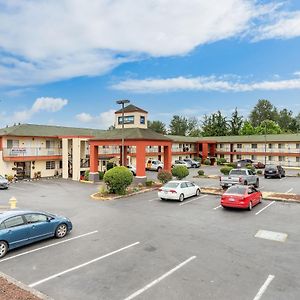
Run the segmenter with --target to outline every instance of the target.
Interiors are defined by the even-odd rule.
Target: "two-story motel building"
[[[90,169],[92,175],[99,170],[104,170],[107,162],[114,158],[121,159],[121,146],[122,134],[125,139],[125,164],[137,165],[137,177],[145,177],[145,163],[150,158],[163,160],[166,169],[170,169],[172,161],[177,159],[201,157],[204,161],[208,156],[213,163],[217,158],[225,157],[230,162],[247,158],[269,164],[279,164],[283,166],[300,167],[300,134],[294,134],[211,137],[190,137],[165,135],[159,134],[147,128],[148,112],[133,105],[127,105],[124,110],[124,131],[122,131],[122,110],[116,111],[115,116],[115,130],[106,130],[25,124],[20,124],[0,129],[0,175],[16,175],[20,178],[49,177],[57,175],[79,181],[81,174]]]

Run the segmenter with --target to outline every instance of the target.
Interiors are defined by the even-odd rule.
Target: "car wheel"
[[[246,181],[244,181],[244,185],[248,185],[248,182]]]
[[[161,200],[165,200],[165,198],[160,198]]]
[[[200,189],[197,189],[196,194],[194,195],[199,196],[200,194]]]
[[[61,224],[56,228],[55,235],[56,238],[62,238],[66,236],[68,230],[67,225],[63,223],[64,224]]]
[[[193,168],[197,168],[197,164],[196,166],[194,163]]]
[[[163,169],[160,167],[159,167],[157,168],[157,172],[159,172]]]
[[[183,202],[184,200],[184,194],[180,194],[179,199],[180,202]]]
[[[280,175],[279,173],[278,178],[281,179],[282,177],[281,173]]]
[[[252,201],[249,202],[248,210],[251,211],[253,207],[252,205]]]
[[[262,197],[260,195],[259,202],[257,203],[261,203],[262,201]]]
[[[257,179],[255,185],[254,185],[257,189],[259,186],[259,179]]]
[[[0,241],[0,258],[4,257],[6,254],[8,250],[8,244],[4,241]]]

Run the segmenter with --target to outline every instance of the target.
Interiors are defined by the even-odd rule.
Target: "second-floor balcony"
[[[53,156],[61,156],[62,154],[62,149],[58,148],[49,148],[33,147],[35,148],[29,147],[19,147],[17,148],[3,148],[3,157],[28,157]]]

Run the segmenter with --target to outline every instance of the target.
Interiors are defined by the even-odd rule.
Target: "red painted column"
[[[164,169],[165,171],[169,171],[169,172],[171,171],[172,157],[171,142],[170,145],[164,146]]]
[[[204,161],[208,156],[208,143],[203,143],[202,146],[202,161]]]
[[[146,178],[145,166],[146,156],[146,152],[145,147],[146,147],[145,143],[141,142],[137,142],[136,147],[136,177],[141,178]]]
[[[213,158],[216,154],[216,144],[214,143],[212,144],[210,144],[210,153],[212,157],[213,155]]]
[[[92,145],[91,143],[90,148],[90,171],[91,173],[95,173],[98,172],[98,145]]]

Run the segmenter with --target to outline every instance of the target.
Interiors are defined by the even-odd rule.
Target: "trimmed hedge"
[[[199,176],[203,176],[205,174],[204,170],[200,170],[202,169],[198,170],[198,174]]]
[[[208,159],[205,159],[203,163],[206,165],[211,165],[211,160],[207,158]]]
[[[163,170],[159,172],[157,176],[157,178],[160,182],[164,184],[171,180],[172,180],[172,173]]]
[[[220,172],[224,175],[229,175],[230,171],[234,168],[233,167],[227,166],[220,168]]]
[[[178,179],[179,180],[183,179],[184,178],[189,175],[189,171],[187,167],[185,166],[175,166],[172,170],[172,175]]]
[[[151,187],[152,186],[154,182],[151,180],[147,180],[145,183],[145,184],[147,187]]]
[[[251,164],[247,164],[246,167],[248,169],[254,172],[255,174],[256,170],[255,167]]]
[[[88,170],[86,170],[84,176],[84,180],[89,181],[89,177],[90,171]],[[103,180],[104,174],[105,173],[101,171],[97,172],[99,173],[99,180]]]
[[[123,196],[126,192],[126,188],[131,184],[133,180],[133,176],[130,170],[127,168],[123,166],[117,166],[105,172],[104,177],[104,182],[105,182],[110,193],[118,194]]]
[[[217,160],[217,165],[225,165],[223,164],[227,163],[227,160],[225,158],[221,158]]]

